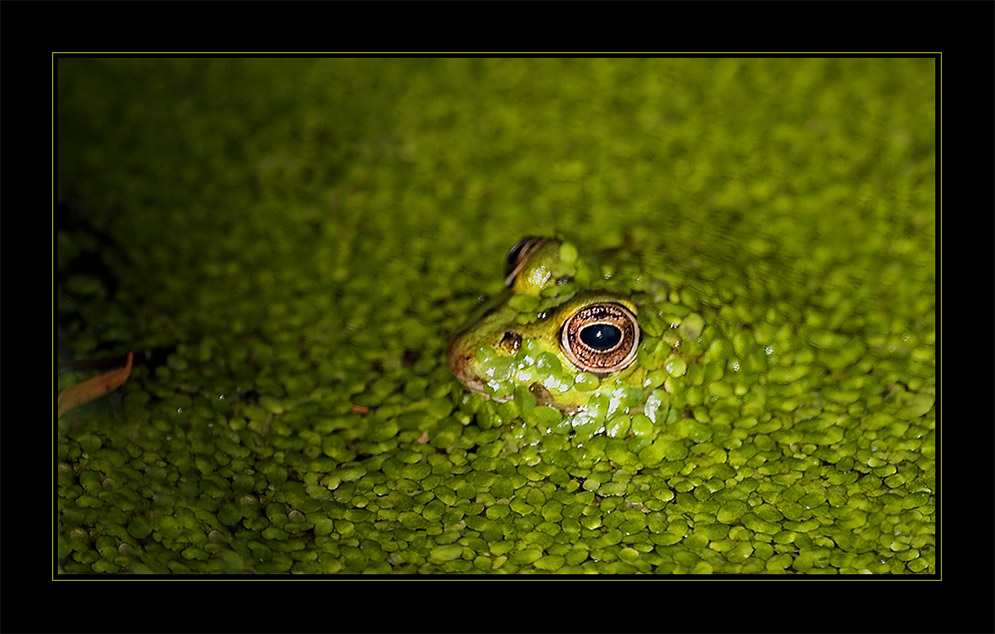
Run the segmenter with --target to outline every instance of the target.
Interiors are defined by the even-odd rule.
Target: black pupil
[[[620,329],[610,324],[595,324],[587,327],[580,331],[580,339],[587,345],[597,350],[607,350],[617,345],[621,338],[622,334]]]

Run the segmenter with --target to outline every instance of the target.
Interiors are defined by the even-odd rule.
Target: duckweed
[[[58,61],[58,313],[60,361],[137,353],[133,375],[117,392],[66,414],[57,423],[57,570],[62,574],[713,574],[935,573],[936,391],[933,59],[359,59],[108,59],[61,57]],[[490,389],[507,403],[469,395],[445,367],[447,339],[500,284],[503,251],[524,235],[548,235],[568,233],[560,255],[578,288],[598,282],[651,296],[657,310],[640,315],[645,390],[612,394],[582,413],[565,415],[516,383],[512,365],[497,368]],[[535,359],[536,377],[565,376],[555,355]],[[577,387],[597,393],[601,378],[584,372]],[[520,296],[521,309],[539,308],[546,298]],[[59,374],[60,389],[86,375]],[[605,261],[599,270],[583,264],[590,253]]]

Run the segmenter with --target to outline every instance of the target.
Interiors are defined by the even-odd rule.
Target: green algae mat
[[[931,58],[819,59],[254,59],[68,58],[56,60],[57,206],[55,239],[57,391],[134,360],[126,381],[111,392],[54,419],[55,569],[59,575],[96,574],[867,574],[936,572],[936,341],[935,60]],[[611,377],[581,371],[569,386],[595,395],[580,408],[562,407],[524,371],[529,353],[562,379],[563,364],[555,353],[538,354],[530,337],[514,344],[515,360],[471,392],[446,363],[449,345],[504,288],[508,250],[526,236],[556,236],[569,273],[536,296],[509,299],[524,320],[540,318],[561,293],[607,288],[638,315],[635,390],[599,393]],[[496,359],[495,347],[467,351]]]

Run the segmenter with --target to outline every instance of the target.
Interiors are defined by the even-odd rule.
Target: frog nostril
[[[514,353],[518,351],[521,346],[522,339],[521,335],[512,331],[506,331],[499,343],[499,347],[510,353]]]

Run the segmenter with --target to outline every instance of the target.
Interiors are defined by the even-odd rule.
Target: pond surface
[[[935,571],[935,179],[934,60],[928,59],[272,59],[58,59],[57,314],[60,390],[97,372],[82,362],[136,355],[130,378],[112,394],[64,414],[57,422],[58,570],[65,573],[703,573],[930,573]],[[471,393],[446,366],[448,342],[486,298],[502,292],[508,248],[527,235],[560,236],[593,262],[587,285],[607,288],[639,304],[640,356],[652,401],[596,406],[579,419],[508,383],[506,403]]]

